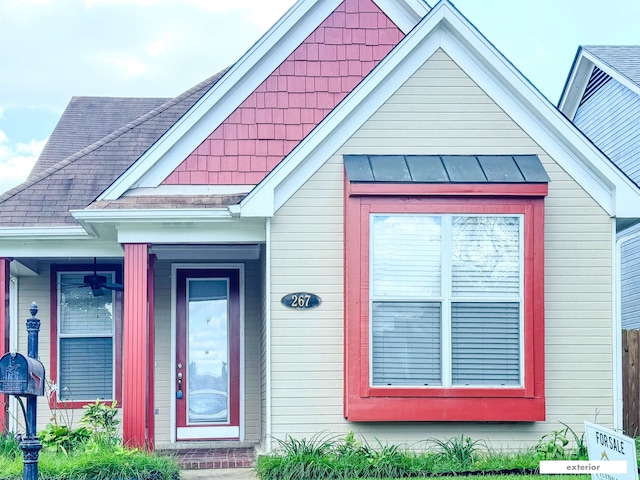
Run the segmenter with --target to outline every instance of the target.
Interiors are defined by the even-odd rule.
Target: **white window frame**
[[[377,301],[394,302],[439,302],[441,306],[441,384],[420,386],[412,385],[385,385],[384,388],[395,389],[417,388],[422,389],[436,389],[449,388],[462,389],[523,388],[525,384],[524,353],[524,243],[525,215],[517,213],[510,214],[480,213],[371,213],[369,217],[369,343],[369,388],[381,388],[373,382],[373,303]],[[519,303],[519,377],[520,381],[518,385],[452,385],[452,362],[451,307],[452,303],[473,303],[471,302],[487,303],[500,302]],[[377,298],[373,295],[374,287],[372,252],[374,251],[374,218],[379,217],[410,217],[408,216],[429,217],[441,217],[441,259],[440,296],[417,298],[413,297]],[[452,293],[452,217],[507,217],[519,219],[519,291],[517,299],[513,297],[454,297]]]

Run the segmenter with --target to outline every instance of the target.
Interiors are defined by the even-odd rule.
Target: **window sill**
[[[535,394],[522,387],[453,387],[449,388],[437,386],[431,387],[377,387],[368,387],[366,397],[416,397],[429,399],[442,397],[447,398],[461,398],[472,397],[476,398],[480,397],[493,398],[497,397],[502,398],[518,398],[527,397],[532,398]]]
[[[350,398],[346,415],[347,421],[358,422],[388,422],[411,421],[468,421],[491,422],[532,422],[545,420],[545,399],[537,397],[532,398],[520,397],[426,397],[386,397]]]

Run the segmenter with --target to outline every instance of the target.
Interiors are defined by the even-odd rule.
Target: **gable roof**
[[[78,224],[69,211],[86,207],[106,188],[135,162],[144,152],[174,124],[225,74],[224,70],[183,93],[179,96],[166,102],[83,149],[32,176],[24,183],[0,195],[0,227],[51,226],[74,226]]]
[[[560,110],[569,118],[573,118],[580,104],[594,69],[598,68],[635,93],[640,96],[640,46],[629,45],[625,46],[580,46],[577,51],[558,103]]]
[[[442,49],[517,123],[612,216],[635,218],[640,217],[640,193],[635,185],[618,169],[580,132],[448,1],[441,0],[425,17],[345,99],[241,202],[240,215],[245,216],[272,216],[331,155],[438,49]]]
[[[117,199],[134,187],[156,188],[172,172],[263,82],[344,0],[298,0],[280,20],[249,49],[216,86],[212,89],[178,122],[121,177],[100,196],[99,200]],[[405,34],[409,32],[429,11],[429,5],[423,0],[372,0]]]
[[[139,98],[75,96],[72,97],[44,147],[27,180],[31,179],[43,171],[86,147],[91,145],[112,132],[165,103],[170,98]]]

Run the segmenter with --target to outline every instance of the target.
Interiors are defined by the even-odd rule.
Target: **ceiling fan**
[[[104,296],[104,289],[119,291],[123,291],[123,284],[109,283],[106,276],[97,274],[97,260],[94,256],[94,270],[92,274],[86,275],[82,278],[84,283],[79,287],[90,287],[94,297],[100,296]]]

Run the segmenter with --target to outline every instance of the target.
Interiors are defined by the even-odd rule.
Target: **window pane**
[[[60,273],[60,301],[59,316],[60,334],[76,334],[111,335],[113,331],[113,294],[110,290],[104,289],[104,296],[93,296],[91,289],[87,287],[81,287],[85,273]],[[99,273],[107,277],[107,282],[113,283],[113,273]]]
[[[228,281],[224,279],[188,279],[188,338],[187,349],[188,367],[187,410],[189,423],[226,423],[229,418],[229,352]]]
[[[520,256],[519,233],[520,223],[518,217],[464,216],[452,217],[452,292],[454,296],[504,296],[519,295],[520,275]]]
[[[518,303],[499,303],[452,303],[452,385],[475,385],[516,386],[520,385],[520,336],[519,331],[520,319]]]
[[[389,297],[393,298],[428,297],[440,297],[441,229],[441,217],[423,215],[385,216],[375,215],[372,222],[372,292],[373,298]]]
[[[113,395],[113,349],[112,338],[60,338],[60,375],[58,381],[58,395],[61,401],[70,401],[104,399],[111,399]]]
[[[440,319],[441,315],[440,303],[419,303],[373,302],[372,309],[372,381],[374,386],[401,385],[441,385]]]

